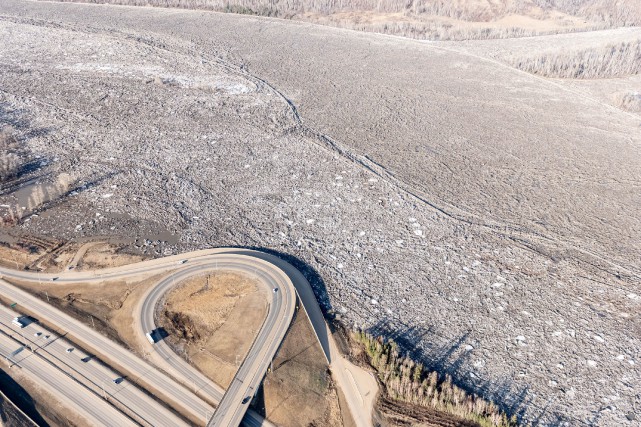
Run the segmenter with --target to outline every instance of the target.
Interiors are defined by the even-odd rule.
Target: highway
[[[123,427],[139,425],[119,411],[100,396],[87,391],[85,387],[69,378],[65,373],[54,367],[43,358],[23,347],[22,343],[3,333],[0,333],[0,355],[15,365],[10,369],[20,369],[21,373],[28,377],[32,383],[36,384],[66,407],[73,411],[92,425],[98,426],[115,425]],[[12,355],[15,351],[20,351],[13,356]]]
[[[36,318],[65,332],[67,337],[73,341],[81,343],[83,348],[97,356],[126,376],[132,381],[160,398],[179,412],[190,418],[192,422],[202,422],[205,416],[213,413],[214,408],[196,396],[189,390],[128,350],[87,326],[39,299],[11,285],[0,279],[0,294],[7,299],[17,303],[20,308],[29,310]]]
[[[127,415],[141,425],[156,426],[168,421],[177,426],[188,426],[186,422],[147,394],[142,391],[117,372],[99,361],[92,355],[85,352],[64,338],[44,328],[36,322],[30,323],[21,328],[12,323],[12,319],[20,315],[6,307],[0,307],[0,329],[3,333],[11,336],[26,345],[35,352],[35,357],[40,357],[48,361],[53,369],[57,369],[68,374],[69,380],[73,379],[85,386],[85,393],[92,391],[98,396],[126,408],[130,411]],[[113,381],[117,379],[121,380],[117,384]],[[70,353],[67,349],[73,349]]]
[[[141,336],[155,328],[153,317],[154,308],[161,297],[176,282],[190,276],[217,269],[234,270],[257,277],[260,283],[269,288],[271,297],[268,313],[264,323],[228,390],[223,395],[223,390],[172,352],[166,344],[160,342],[153,345],[154,360],[162,363],[162,367],[172,378],[155,370],[146,362],[86,326],[27,293],[1,281],[0,295],[24,306],[44,320],[66,330],[72,337],[94,351],[120,371],[128,373],[132,379],[199,424],[213,413],[207,426],[234,426],[240,423],[249,405],[244,398],[253,397],[285,335],[294,314],[297,296],[305,307],[325,355],[330,364],[337,383],[342,389],[355,422],[359,427],[372,425],[370,408],[363,408],[362,398],[353,387],[353,381],[346,377],[341,358],[309,284],[302,274],[288,263],[274,256],[260,252],[233,248],[221,248],[201,251],[92,272],[67,271],[55,274],[48,274],[14,270],[0,267],[0,275],[36,283],[42,280],[54,280],[60,283],[88,283],[114,279],[144,277],[151,274],[168,273],[160,282],[151,288],[142,300],[136,314]],[[267,422],[250,410],[243,422],[247,425],[263,425]],[[212,412],[217,403],[218,409]]]

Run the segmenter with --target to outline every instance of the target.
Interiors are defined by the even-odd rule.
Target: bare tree
[[[5,182],[16,177],[22,164],[22,158],[24,154],[24,150],[20,146],[18,140],[15,138],[13,129],[10,127],[6,127],[0,130],[0,182]]]

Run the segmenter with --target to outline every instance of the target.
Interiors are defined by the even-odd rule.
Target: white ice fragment
[[[619,355],[616,358],[617,360],[622,361],[625,359],[625,355],[621,355],[623,354]]]
[[[359,231],[359,236],[365,236],[366,232],[365,234],[365,231],[361,231],[360,233]]]
[[[418,236],[422,236],[423,235],[423,231],[419,229],[415,229],[417,230],[414,230],[414,234]]]
[[[315,221],[315,219],[308,219],[307,218],[306,223],[309,225],[313,224]]]
[[[475,348],[474,347],[468,344],[468,345],[465,346],[465,350],[467,351],[471,351]]]
[[[602,337],[598,335],[594,335],[594,338],[597,342],[602,343],[605,341]]]
[[[520,341],[524,341],[527,339],[524,336],[520,335],[516,337],[516,341],[522,342]]]
[[[377,300],[372,298],[370,301],[371,304],[373,305],[377,305],[378,303],[378,301]]]
[[[497,282],[493,284],[492,287],[498,288],[503,286],[503,283],[501,283]]]
[[[101,198],[106,199],[112,197],[113,195],[112,193],[108,193],[101,196],[103,197]]]
[[[587,365],[590,367],[595,367],[597,366],[597,362],[593,360],[587,360]]]

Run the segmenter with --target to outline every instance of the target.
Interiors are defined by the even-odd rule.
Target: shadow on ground
[[[0,369],[0,390],[17,406],[35,422],[42,427],[48,427],[49,425],[37,410],[35,403],[31,397],[24,388],[10,377],[7,373]]]

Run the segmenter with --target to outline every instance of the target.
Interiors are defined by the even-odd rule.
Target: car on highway
[[[58,277],[54,277],[50,280],[52,281],[56,281],[60,278]]]
[[[118,377],[112,380],[114,384],[119,384],[123,382],[124,380],[124,378],[122,377]]]
[[[242,400],[242,404],[246,404],[251,400],[251,396],[247,396]]]
[[[66,353],[69,353],[73,352],[74,348],[67,348],[66,351]]]
[[[275,293],[277,293],[278,292],[278,288],[274,288],[273,291]]]
[[[180,264],[184,264],[188,262],[188,260],[186,259],[182,259],[184,260],[181,260],[177,263]]]
[[[39,337],[42,335],[42,332],[36,332],[35,334],[34,332],[34,337],[38,338]]]

